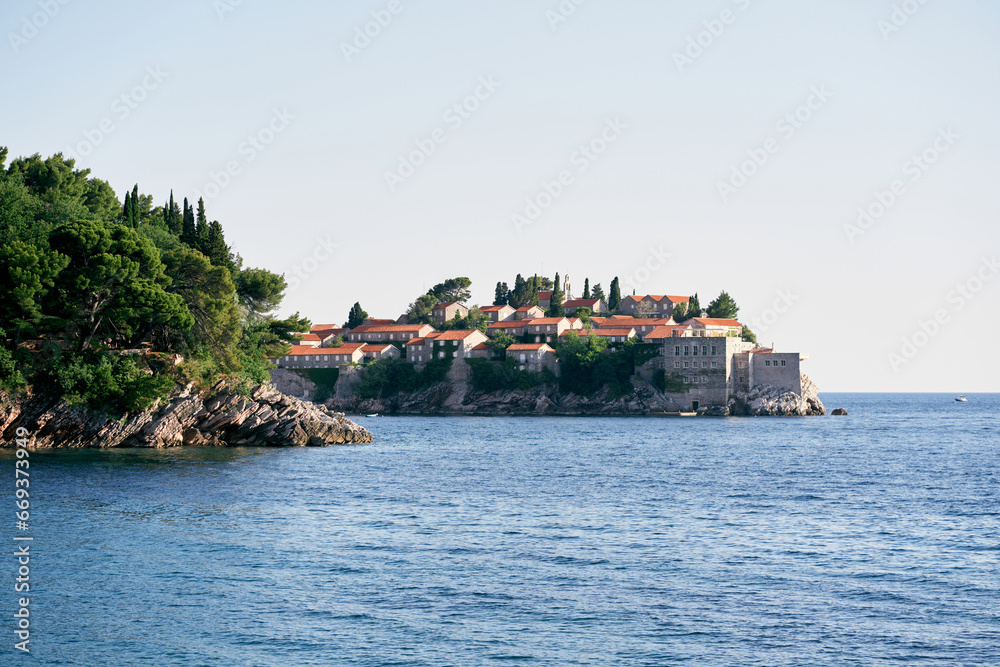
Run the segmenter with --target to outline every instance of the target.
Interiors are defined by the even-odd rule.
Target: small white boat
[[[376,417],[380,416],[376,413],[374,414],[367,414],[366,417]]]
[[[968,400],[964,395],[960,395],[954,399],[957,402],[968,402]]]

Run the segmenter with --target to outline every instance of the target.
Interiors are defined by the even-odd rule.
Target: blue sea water
[[[849,417],[729,419],[637,418],[359,418],[377,437],[372,445],[311,449],[200,449],[32,453],[31,657],[13,651],[15,558],[0,558],[4,589],[1,664],[93,665],[1000,665],[1000,395],[969,395],[969,404],[955,404],[951,395],[826,394],[826,406],[848,408]],[[3,453],[9,495],[13,503],[13,457]],[[12,515],[4,531],[9,546],[14,534]]]

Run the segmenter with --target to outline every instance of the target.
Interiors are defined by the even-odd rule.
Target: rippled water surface
[[[958,406],[949,395],[824,395],[827,408],[847,407],[850,417],[791,419],[475,418],[358,418],[376,434],[376,444],[322,449],[260,449],[34,453],[33,457],[32,658],[12,654],[13,621],[6,621],[0,663],[110,665],[1000,665],[1000,584],[999,395],[979,395]],[[8,583],[15,577],[14,558],[0,559]],[[3,608],[13,613],[16,596],[8,586]],[[8,451],[0,464],[14,468]]]

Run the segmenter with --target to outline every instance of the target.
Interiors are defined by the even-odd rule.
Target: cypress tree
[[[204,254],[209,255],[209,224],[207,220],[203,198],[199,198],[196,222],[196,230],[197,246]]]
[[[368,314],[362,308],[359,302],[356,302],[350,310],[346,328],[352,329],[356,327],[361,326],[368,317]]]
[[[140,221],[140,197],[137,184],[135,184],[132,192],[131,203],[131,226],[134,228],[138,228]]]
[[[621,296],[619,282],[619,278],[616,276],[611,283],[608,303],[609,310],[614,311],[617,309],[621,301]]]
[[[582,298],[588,300],[592,298],[590,289],[589,278],[585,278],[583,294]]]
[[[126,226],[133,226],[131,218],[132,212],[132,208],[131,204],[130,193],[127,191],[124,199],[122,216],[123,222]]]
[[[205,247],[202,251],[209,258],[213,265],[218,266],[230,266],[230,256],[229,249],[226,243],[221,225],[218,221],[214,221],[208,225],[207,239]]]
[[[184,198],[181,241],[194,248],[197,248],[197,233],[195,223],[194,209],[189,204],[187,198]]]
[[[495,290],[495,297],[493,305],[496,306],[508,305],[509,299],[509,290],[507,284],[498,281]]]
[[[180,209],[174,198],[173,191],[171,190],[169,206],[165,213],[166,221],[169,229],[174,235],[179,237],[183,234],[182,215]]]
[[[565,299],[565,295],[561,286],[559,273],[557,271],[550,299],[550,304],[546,314],[550,317],[561,317],[564,315],[563,304]]]

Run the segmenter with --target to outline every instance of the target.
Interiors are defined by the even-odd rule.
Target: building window
[[[702,368],[708,368],[708,363],[707,361],[703,361],[702,364]]]
[[[707,378],[703,376],[701,378],[701,382],[704,383],[708,382],[707,381]]]
[[[717,346],[713,346],[715,345],[711,346],[711,353],[713,356],[717,355]]]
[[[686,346],[688,345],[684,346],[684,356],[688,356],[690,353],[690,346]]]
[[[712,361],[711,364],[712,369],[717,368],[717,363],[716,361]]]
[[[685,376],[683,380],[684,383],[689,383],[689,378]]]
[[[703,345],[701,348],[701,352],[703,356],[707,355],[707,346]]]
[[[687,362],[685,361],[683,365],[684,369],[689,368],[689,362]]]
[[[695,345],[693,347],[693,356],[698,356],[699,348],[699,346]]]
[[[767,361],[765,361],[765,366],[770,367],[771,363],[769,360]]]
[[[675,346],[675,356],[680,356],[680,346]]]
[[[680,362],[675,362],[675,368],[679,368],[681,367]]]
[[[781,366],[784,367],[786,366],[786,361],[784,360],[781,361]]]

